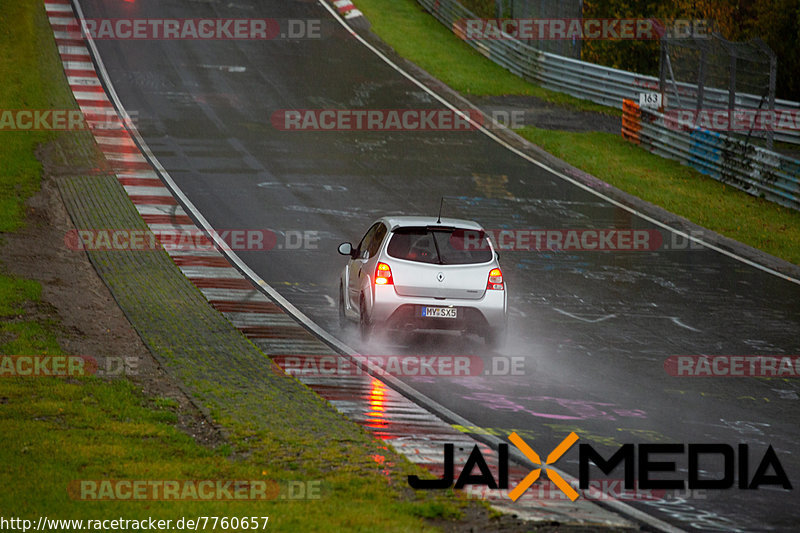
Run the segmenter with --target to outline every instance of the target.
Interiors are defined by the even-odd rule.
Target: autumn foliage
[[[800,100],[800,0],[674,0],[668,3],[645,0],[584,0],[584,17],[657,17],[665,20],[678,19],[705,19],[713,22],[717,30],[728,40],[744,42],[759,37],[776,53],[778,62],[776,95],[780,98]],[[645,42],[596,42],[584,42],[582,58],[587,61],[643,73],[656,74],[658,67],[658,44]]]
[[[588,18],[658,18],[664,20],[687,19],[705,19],[713,22],[714,28],[730,41],[747,41],[759,37],[776,53],[778,62],[776,97],[800,101],[800,0],[674,0],[663,2],[651,0],[583,0],[583,17]],[[584,41],[582,48],[582,60],[645,74],[658,75],[659,45],[656,41],[598,41]],[[463,4],[481,17],[495,17],[497,0],[461,0]],[[511,6],[516,2],[524,4],[526,0],[499,0],[502,11],[507,15],[512,12]]]

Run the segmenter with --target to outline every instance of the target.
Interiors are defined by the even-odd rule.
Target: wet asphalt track
[[[372,219],[386,213],[435,214],[440,196],[447,195],[446,215],[474,219],[488,228],[648,228],[653,226],[531,164],[477,132],[280,132],[269,121],[275,110],[299,108],[437,108],[442,107],[336,26],[325,9],[310,1],[200,1],[190,0],[117,2],[81,0],[87,18],[195,18],[202,17],[323,19],[324,39],[254,41],[97,41],[99,51],[126,110],[138,115],[138,128],[154,154],[209,222],[219,229],[265,229],[318,232],[318,249],[238,253],[252,269],[321,326],[364,353],[464,354],[525,357],[523,375],[407,379],[415,388],[482,428],[517,429],[540,454],[551,450],[570,430],[607,453],[626,442],[746,442],[752,447],[751,472],[768,444],[773,445],[795,488],[793,492],[764,486],[760,491],[727,490],[636,506],[687,530],[793,530],[800,519],[797,492],[800,488],[798,380],[674,378],[662,366],[669,355],[697,354],[762,355],[800,354],[800,287],[709,250],[607,253],[504,252],[501,260],[510,290],[511,339],[501,354],[489,354],[478,338],[444,335],[409,341],[390,339],[364,347],[353,331],[339,331],[336,315],[337,275],[345,260],[335,253],[339,241],[357,241]],[[577,475],[577,450],[570,451],[557,465]]]

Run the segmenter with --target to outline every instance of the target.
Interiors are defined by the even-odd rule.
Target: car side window
[[[381,223],[376,223],[368,230],[362,239],[358,246],[356,257],[363,258],[364,252],[369,250],[371,244],[376,231],[377,231],[378,227],[382,225]]]
[[[368,247],[369,257],[372,257],[377,254],[384,239],[387,233],[387,229],[385,225],[380,223],[376,230]]]

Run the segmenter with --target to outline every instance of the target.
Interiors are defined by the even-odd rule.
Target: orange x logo
[[[573,431],[548,455],[544,465],[538,454],[526,444],[516,432],[509,435],[509,440],[518,448],[522,451],[525,456],[533,462],[542,466],[554,464],[579,438]],[[509,494],[510,498],[515,501],[524,494],[531,485],[539,478],[542,468],[537,468],[529,473]],[[545,468],[547,476],[571,501],[574,501],[580,496],[558,473],[553,470]]]

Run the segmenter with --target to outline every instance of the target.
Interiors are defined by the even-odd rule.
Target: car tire
[[[340,329],[345,329],[348,324],[348,320],[346,316],[345,311],[344,290],[342,284],[340,284],[339,289],[338,315]]]
[[[485,344],[488,347],[495,350],[503,348],[505,346],[507,338],[507,327],[506,326],[499,328],[489,328],[484,335]]]
[[[359,324],[360,333],[362,341],[366,341],[370,338],[372,331],[372,326],[369,320],[366,309],[366,305],[363,296],[360,300],[359,311],[360,311]]]

